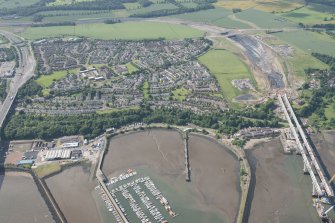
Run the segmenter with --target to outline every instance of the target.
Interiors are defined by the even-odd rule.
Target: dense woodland
[[[10,47],[12,48],[0,48],[0,62],[11,61],[16,59],[16,51],[14,47]]]
[[[7,94],[6,87],[7,89],[7,80],[5,79],[1,79],[0,82],[0,101],[2,101],[6,98]]]
[[[114,127],[116,128],[137,122],[152,123],[163,123],[177,125],[184,125],[191,123],[198,125],[202,127],[217,129],[220,133],[232,134],[243,128],[259,126],[264,126],[279,127],[279,120],[273,113],[274,102],[272,100],[254,108],[250,108],[243,110],[232,110],[228,112],[203,115],[195,114],[190,111],[184,111],[176,109],[158,109],[152,110],[148,104],[144,104],[139,110],[127,110],[103,114],[54,116],[26,114],[20,112],[10,115],[4,129],[2,131],[2,137],[9,139],[29,139],[36,138],[49,139],[67,135],[83,134],[85,137],[92,138],[103,133],[108,128]],[[34,87],[29,89],[25,88],[20,90],[21,94],[37,90]]]
[[[165,16],[179,14],[185,13],[189,13],[202,10],[213,9],[214,7],[214,6],[208,3],[202,3],[204,4],[199,4],[197,7],[193,8],[187,8],[183,6],[176,9],[165,9],[148,12],[146,13],[134,14],[129,17],[132,17],[149,18],[154,17]]]

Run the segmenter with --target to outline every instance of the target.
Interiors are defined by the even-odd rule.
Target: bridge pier
[[[318,194],[316,192],[315,186],[313,184],[312,189],[312,196],[318,196]]]
[[[185,173],[186,181],[189,182],[191,181],[191,173],[189,159],[188,142],[188,133],[189,132],[185,131],[184,136],[184,148],[185,164]]]
[[[303,172],[304,174],[308,174],[308,170],[306,164],[304,162],[303,168]],[[314,188],[314,187],[313,186],[313,188]]]

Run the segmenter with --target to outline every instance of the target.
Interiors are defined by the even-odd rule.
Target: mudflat
[[[284,155],[280,140],[277,138],[266,142],[257,144],[253,148],[246,151],[251,167],[254,173],[255,184],[253,198],[251,204],[249,219],[249,223],[270,222],[289,223],[294,222],[315,223],[319,223],[320,221],[312,204],[312,185],[309,175],[303,175],[303,166],[302,157],[294,154],[288,155]]]
[[[49,211],[47,206],[39,192],[36,185],[33,180],[31,176],[27,173],[15,172],[5,172],[5,175],[0,175],[0,222],[7,223],[18,223],[22,222],[37,223],[52,223],[53,221],[51,214]]]
[[[46,179],[47,186],[48,186],[58,205],[69,223],[93,223],[91,222],[97,223],[101,222],[95,201],[92,195],[92,191],[96,183],[95,181],[91,182],[89,179],[90,175],[87,171],[89,170],[84,170],[82,166],[76,166],[64,170],[60,173]]]
[[[216,210],[223,213],[227,222],[234,222],[238,210],[240,197],[239,180],[239,163],[232,153],[229,152],[228,149],[221,145],[202,136],[190,135],[189,140],[189,150],[191,170],[191,175],[192,183],[195,187],[203,203],[209,206],[212,210]]]
[[[331,178],[335,173],[335,131],[325,131],[320,134],[312,136],[312,139],[320,157],[330,176]]]
[[[124,135],[117,136],[112,139],[109,146],[109,150],[105,157],[102,169],[107,176],[113,173],[126,170],[130,168],[135,168],[146,167],[154,170],[161,174],[172,175],[176,177],[183,174],[184,168],[184,144],[181,136],[177,131],[156,129],[156,130],[136,132]]]
[[[179,214],[173,222],[232,222],[237,215],[240,195],[239,190],[239,173],[238,160],[226,148],[206,137],[195,135],[190,135],[189,140],[189,151],[191,170],[191,182],[186,182],[185,175],[184,143],[180,133],[174,130],[158,129],[153,130],[148,130],[121,135],[112,138],[109,145],[109,150],[105,157],[102,169],[107,177],[115,176],[130,169],[134,169],[147,174],[156,182],[173,205],[174,208]]]

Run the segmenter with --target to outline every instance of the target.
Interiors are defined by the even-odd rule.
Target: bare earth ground
[[[2,174],[0,177],[0,223],[21,223],[25,222],[34,223],[49,223],[53,222],[52,217],[48,209],[35,184],[32,178],[29,174],[25,173],[10,172],[6,172],[4,177]]]
[[[277,138],[270,141],[255,145],[253,149],[246,151],[251,167],[255,173],[255,179],[256,179],[253,199],[251,205],[249,223],[265,223],[269,222],[283,223],[300,222],[309,223],[320,222],[318,218],[315,210],[312,206],[311,192],[312,188],[311,181],[308,175],[303,175],[302,170],[303,166],[301,156],[294,155],[287,155],[283,154],[282,147],[279,139]]]
[[[240,197],[239,192],[239,167],[238,162],[234,156],[229,153],[227,149],[217,143],[213,142],[209,144],[209,140],[204,137],[191,135],[189,139],[189,151],[190,159],[192,184],[195,184],[196,189],[201,195],[201,201],[214,209],[218,209],[223,212],[226,217],[227,222],[233,222],[238,210]]]
[[[184,144],[181,136],[177,131],[163,130],[152,130],[150,131],[142,131],[114,137],[110,142],[109,150],[104,160],[103,171],[108,176],[115,176],[129,169],[141,169],[150,168],[159,178],[163,178],[165,182],[169,182],[170,188],[163,188],[163,192],[173,191],[166,196],[171,199],[176,198],[175,203],[179,204],[183,201],[183,206],[177,205],[182,209],[176,210],[182,214],[176,218],[176,222],[232,222],[238,210],[239,200],[239,192],[238,161],[226,150],[214,142],[202,137],[196,136],[191,136],[189,141],[190,155],[190,162],[192,170],[191,177],[191,182],[185,182],[184,153]],[[188,216],[188,209],[196,208],[198,212],[191,212],[196,215]]]
[[[60,208],[69,223],[97,223],[101,222],[100,220],[95,201],[91,193],[95,182],[90,182],[89,179],[90,174],[85,172],[81,166],[76,166],[65,170],[60,173],[56,175],[46,179],[46,183]]]

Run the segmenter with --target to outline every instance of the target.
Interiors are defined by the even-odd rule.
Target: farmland
[[[334,14],[323,12],[318,11],[313,9],[314,8],[310,6],[306,6],[297,10],[295,10],[291,12],[281,14],[281,16],[282,16],[297,23],[310,24],[314,24],[335,23],[335,20],[330,20],[334,15]]]
[[[306,52],[311,52],[309,53],[316,52],[335,56],[335,51],[332,49],[335,49],[335,42],[332,38],[327,35],[323,33],[320,33],[308,31],[304,31],[300,30],[302,31],[288,32],[276,33],[274,35],[281,39],[290,44],[292,44],[298,47]]]
[[[80,2],[88,1],[90,0],[56,0],[47,4],[50,6],[65,5],[67,5]]]
[[[275,0],[245,0],[237,1],[227,0],[229,1],[224,0],[220,0],[215,4],[218,6],[224,7],[229,9],[238,8],[243,9],[243,10],[252,8],[268,12],[282,12],[289,11],[298,7],[300,7],[304,4],[295,1]]]
[[[124,3],[125,9],[113,10],[92,10],[88,11],[82,10],[68,10],[64,12],[54,11],[41,12],[37,14],[44,15],[43,21],[46,22],[74,21],[87,20],[101,19],[120,18],[125,18],[134,14],[146,13],[159,10],[170,9],[176,9],[177,7],[170,3],[153,4],[147,7],[139,7],[139,3]],[[32,20],[32,17],[28,17],[24,19]]]
[[[293,57],[287,59],[288,63],[290,66],[293,76],[300,78],[304,78],[305,76],[305,69],[310,68],[326,69],[328,66],[312,56],[307,52],[305,52],[299,49],[295,49],[295,52]]]
[[[0,0],[0,8],[9,8],[22,7],[31,5],[35,3],[39,2],[39,0]]]
[[[210,70],[216,78],[219,84],[224,95],[227,99],[231,100],[235,97],[243,93],[237,89],[232,85],[231,81],[235,79],[240,79],[249,78],[255,85],[255,82],[248,68],[237,56],[230,52],[225,50],[211,50],[197,59]]]
[[[37,39],[53,37],[72,36],[81,36],[99,39],[109,40],[118,39],[136,40],[141,39],[155,39],[159,38],[172,39],[176,39],[200,37],[204,34],[203,32],[183,25],[175,25],[163,23],[149,22],[123,22],[125,23],[111,24],[101,24],[97,23],[93,24],[83,24],[75,26],[71,26],[59,27],[54,26],[52,27],[31,27],[26,29],[21,35],[25,38],[33,40],[33,39]]]
[[[196,12],[178,15],[172,16],[174,18],[203,23],[216,25],[221,27],[230,28],[250,28],[249,26],[241,22],[232,19],[228,17],[233,14],[231,10],[229,10],[222,8],[215,8],[217,9],[213,9]]]
[[[248,21],[257,25],[258,27],[263,28],[284,28],[297,27],[297,24],[294,23],[280,16],[270,13],[257,10],[253,9],[249,9],[251,10],[246,10],[236,14],[236,17],[243,20]]]

